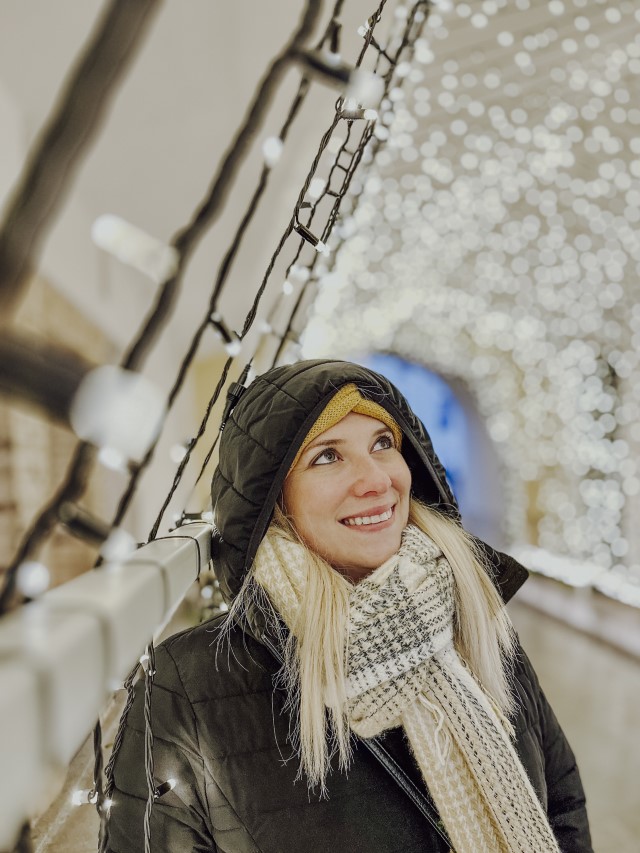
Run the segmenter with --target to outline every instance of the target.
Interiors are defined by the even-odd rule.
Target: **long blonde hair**
[[[280,676],[287,691],[289,706],[292,712],[292,741],[301,758],[299,776],[306,775],[310,786],[320,785],[321,792],[325,792],[325,781],[332,756],[337,753],[341,769],[349,766],[351,755],[345,688],[349,596],[354,583],[304,545],[306,575],[297,621],[284,633],[279,616],[250,572],[240,593],[231,606],[230,616],[233,621],[251,604],[261,606],[271,630],[277,635],[284,661]],[[514,652],[514,631],[503,602],[490,577],[488,566],[471,537],[458,523],[412,498],[409,519],[438,545],[450,563],[454,577],[456,594],[454,625],[454,642],[456,649],[501,714],[507,718],[513,710],[513,698],[510,686],[510,666]],[[298,544],[304,544],[286,515],[277,507],[267,535],[278,554],[277,539],[282,536]]]

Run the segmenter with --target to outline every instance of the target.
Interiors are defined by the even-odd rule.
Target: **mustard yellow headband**
[[[301,445],[291,467],[295,467],[299,458],[306,446],[318,436],[339,422],[348,414],[352,412],[365,415],[376,419],[388,426],[394,437],[396,447],[400,450],[402,439],[402,433],[400,427],[390,413],[377,403],[362,396],[355,384],[351,383],[344,386],[334,395],[311,428]]]

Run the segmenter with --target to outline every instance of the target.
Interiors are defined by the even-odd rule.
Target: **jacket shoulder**
[[[220,616],[167,638],[156,650],[156,682],[183,695],[193,704],[209,700],[222,699],[240,694],[248,694],[273,690],[273,676],[278,668],[278,664],[266,648],[238,626],[228,626],[226,616]]]

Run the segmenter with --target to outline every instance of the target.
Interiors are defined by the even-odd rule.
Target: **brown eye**
[[[313,460],[312,465],[324,465],[332,463],[338,460],[338,455],[334,448],[328,448],[323,451]]]
[[[379,436],[374,445],[372,450],[379,450],[392,449],[396,446],[392,435],[390,433]]]

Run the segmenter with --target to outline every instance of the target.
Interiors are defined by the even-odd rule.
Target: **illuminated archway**
[[[501,487],[500,463],[469,391],[462,382],[449,382],[440,375],[421,365],[393,354],[383,353],[371,353],[357,360],[362,364],[385,375],[399,388],[427,429],[459,505],[465,527],[483,539],[498,547],[503,544],[503,491]]]

